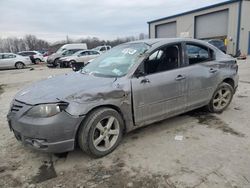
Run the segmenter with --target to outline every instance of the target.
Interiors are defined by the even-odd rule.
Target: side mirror
[[[139,69],[137,69],[134,74],[135,77],[137,78],[142,77],[146,75],[145,72]]]

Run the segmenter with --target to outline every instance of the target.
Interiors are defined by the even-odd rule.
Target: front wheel
[[[101,157],[106,155],[110,153],[117,147],[121,140],[123,135],[124,123],[122,118],[120,114],[116,111],[110,108],[102,108],[95,110],[87,116],[85,120],[82,124],[79,130],[78,137],[78,141],[80,148],[88,154],[97,157]]]
[[[220,113],[224,111],[229,105],[230,104],[233,97],[234,91],[231,85],[227,83],[223,82],[224,83],[220,84],[214,93],[212,98],[210,102],[207,107],[210,112],[216,113]]]
[[[58,58],[56,59],[55,59],[53,63],[54,67],[58,67],[59,65],[59,58]]]
[[[37,58],[35,60],[35,64],[37,64],[41,62],[41,59]]]

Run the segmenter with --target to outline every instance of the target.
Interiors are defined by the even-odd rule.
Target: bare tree
[[[39,39],[36,36],[32,35],[27,35],[23,38],[10,37],[5,39],[0,39],[0,52],[11,52],[15,53],[20,51],[31,50],[49,50],[51,53],[54,52],[63,45],[67,43],[86,43],[89,49],[95,48],[96,46],[105,45],[109,45],[113,47],[122,43],[123,43],[140,39],[144,39],[149,37],[145,33],[141,33],[137,36],[130,36],[122,38],[118,38],[113,40],[103,40],[96,37],[89,37],[76,40],[71,39],[68,37],[66,37],[66,40],[53,43],[54,44],[49,44],[47,41]]]

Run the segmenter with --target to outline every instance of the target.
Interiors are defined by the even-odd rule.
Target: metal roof
[[[217,7],[229,4],[235,3],[243,0],[230,0],[228,1],[227,1],[219,3],[204,7],[200,8],[185,12],[170,16],[154,20],[147,22],[148,24],[164,20],[174,18],[179,16],[183,16],[189,14],[201,11],[208,9]]]

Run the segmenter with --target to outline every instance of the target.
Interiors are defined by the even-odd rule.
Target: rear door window
[[[189,61],[189,65],[200,63],[212,60],[213,58],[213,54],[212,50],[207,47],[202,45],[192,44],[187,43],[186,46],[186,53]]]
[[[4,54],[3,57],[3,59],[6,59],[15,58],[16,56],[12,54]]]
[[[85,56],[88,55],[88,51],[85,51],[80,53],[81,56]]]

